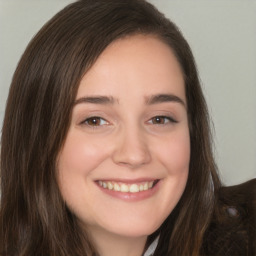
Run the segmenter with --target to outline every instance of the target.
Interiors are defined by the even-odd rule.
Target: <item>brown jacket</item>
[[[216,208],[216,212],[212,222],[206,234],[203,249],[205,255],[214,256],[256,256],[256,178],[245,183],[239,185],[227,187],[222,187],[219,192],[219,202]]]

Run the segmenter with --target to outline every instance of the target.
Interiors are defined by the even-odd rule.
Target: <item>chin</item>
[[[150,222],[146,223],[130,223],[128,222],[122,225],[123,224],[121,224],[113,226],[114,225],[104,228],[107,230],[111,233],[121,236],[128,237],[137,237],[148,236],[155,232],[161,225],[163,223],[154,223]]]

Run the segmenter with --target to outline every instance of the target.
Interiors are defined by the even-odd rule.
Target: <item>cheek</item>
[[[183,193],[186,186],[189,171],[190,155],[190,142],[189,133],[185,130],[180,132],[176,132],[170,135],[159,141],[156,147],[155,143],[154,151],[155,155],[158,161],[161,165],[159,169],[164,170],[165,177],[163,180],[161,194],[161,199],[158,204],[157,212],[158,212],[160,216],[158,220],[156,218],[155,226],[160,225],[169,215],[173,210],[179,201]]]
[[[165,166],[169,173],[169,174],[178,175],[183,173],[184,174],[183,172],[188,172],[190,160],[190,141],[189,134],[188,132],[185,132],[181,133],[174,134],[176,135],[169,138],[165,138],[165,139],[156,149],[159,161]]]
[[[104,151],[102,145],[102,141],[93,141],[88,138],[81,133],[77,132],[77,131],[73,134],[71,130],[68,135],[63,148],[59,155],[58,160],[58,182],[59,186],[63,199],[71,210],[78,216],[83,216],[90,221],[91,215],[86,213],[85,209],[90,209],[91,205],[93,204],[92,200],[93,196],[89,196],[92,190],[93,183],[92,185],[91,179],[94,170],[106,159],[107,155],[107,150]],[[83,204],[83,208],[79,207]]]
[[[77,174],[81,174],[87,175],[97,167],[105,158],[107,154],[103,149],[102,145],[100,141],[94,141],[87,137],[82,134],[80,135],[70,133],[59,156],[59,170],[60,174],[64,175],[65,173],[70,176]]]
[[[95,169],[105,160],[107,155],[106,151],[103,151],[101,141],[92,141],[84,136],[83,134],[69,132],[69,133],[63,148],[59,155],[58,162],[58,182],[61,194],[64,200],[72,211],[76,212],[78,216],[81,209],[77,206],[82,205],[90,204],[88,198],[90,199],[89,195],[92,187],[92,183],[90,181]]]

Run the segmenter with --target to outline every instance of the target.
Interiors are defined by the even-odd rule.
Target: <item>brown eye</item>
[[[165,124],[166,122],[166,118],[164,117],[158,116],[160,117],[156,117],[152,118],[152,123],[155,124]]]
[[[86,125],[91,126],[99,126],[106,125],[107,123],[107,121],[100,117],[89,117],[91,118],[87,118],[84,122]]]
[[[156,116],[154,117],[148,122],[155,125],[164,125],[170,123],[177,123],[177,121],[171,117],[165,116]]]

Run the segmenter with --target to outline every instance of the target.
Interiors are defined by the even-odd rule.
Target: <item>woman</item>
[[[217,202],[220,185],[212,153],[207,109],[201,89],[192,53],[186,41],[175,25],[148,3],[140,0],[111,1],[103,0],[92,1],[81,0],[66,7],[44,26],[30,43],[21,59],[13,78],[6,109],[2,134],[1,159],[1,186],[0,255],[150,255],[210,255],[211,221],[214,216],[220,216]]]

